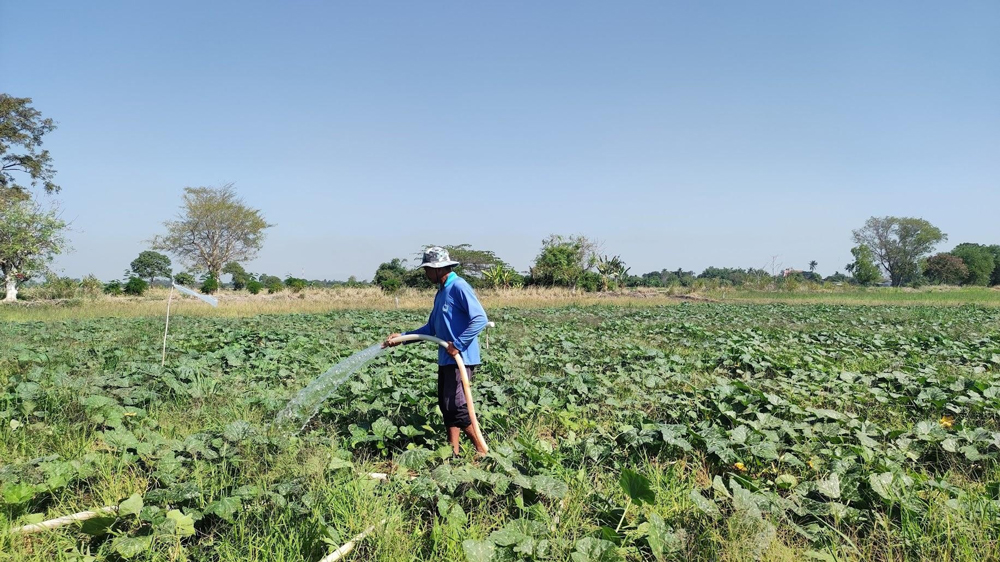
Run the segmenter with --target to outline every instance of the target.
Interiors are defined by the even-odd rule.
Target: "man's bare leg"
[[[463,430],[470,439],[474,445],[477,451],[478,455],[482,456],[486,454],[486,452],[481,446],[478,440],[471,424],[463,429]]]
[[[456,427],[447,427],[448,440],[452,447],[454,455],[458,456],[460,453],[460,438],[461,432],[460,428]]]

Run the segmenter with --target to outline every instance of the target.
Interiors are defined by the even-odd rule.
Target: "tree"
[[[59,218],[55,210],[44,210],[35,202],[29,199],[0,202],[0,277],[4,279],[6,290],[5,302],[16,301],[18,286],[32,277],[47,270],[47,264],[67,247],[63,233],[68,225]]]
[[[454,271],[459,275],[468,280],[482,280],[486,271],[497,265],[510,269],[509,265],[489,250],[479,250],[472,248],[470,244],[460,244],[456,245],[440,245],[446,250],[452,260],[459,262]],[[424,247],[437,246],[435,243]],[[418,257],[422,257],[422,251],[418,253]]]
[[[967,269],[967,274],[961,282],[968,285],[986,286],[990,284],[995,265],[993,253],[988,246],[972,243],[963,243],[956,246],[950,253],[962,260]]]
[[[193,285],[196,281],[195,277],[192,273],[188,272],[180,272],[173,277],[174,282],[180,285],[189,286]]]
[[[617,255],[610,258],[607,255],[598,257],[596,268],[601,278],[601,291],[607,291],[612,281],[619,287],[624,286],[630,268],[626,267],[625,262]]]
[[[142,251],[137,258],[130,263],[131,272],[135,274],[135,276],[149,280],[149,284],[153,283],[156,277],[165,277],[169,279],[172,273],[171,268],[171,260],[166,255],[153,251]]]
[[[167,234],[153,238],[153,248],[174,253],[188,265],[207,272],[217,279],[221,276],[223,265],[231,261],[245,261],[253,258],[261,248],[265,237],[264,231],[274,225],[266,222],[260,210],[249,207],[237,195],[232,183],[219,187],[207,187],[185,188],[182,209],[176,220],[164,222]]]
[[[920,274],[919,260],[933,249],[936,244],[948,238],[945,234],[926,220],[918,218],[885,216],[869,218],[863,227],[852,232],[855,243],[869,247],[874,258],[889,276],[892,286],[896,287],[919,280]]]
[[[551,235],[543,241],[541,252],[536,258],[531,273],[532,280],[538,284],[565,286],[576,288],[584,274],[592,269],[596,265],[598,252],[600,244],[583,236],[573,236]]]
[[[847,271],[852,275],[855,282],[860,285],[864,286],[868,286],[876,284],[882,281],[882,277],[878,268],[875,264],[872,252],[867,245],[860,245],[852,248],[851,252],[854,257],[854,261],[846,266]]]
[[[1000,285],[1000,245],[991,245],[987,247],[994,257],[994,269],[991,275],[990,284],[992,286]]]
[[[125,294],[133,296],[141,296],[148,290],[148,285],[145,280],[138,277],[131,277],[125,285],[124,284],[123,290]]]
[[[960,284],[968,277],[969,271],[966,265],[961,258],[949,253],[939,253],[928,258],[925,267],[924,274],[930,282],[938,284]]]
[[[815,273],[815,270],[819,263],[815,260],[811,260],[808,265],[810,273]]]
[[[373,279],[373,283],[388,292],[394,291],[401,287],[404,279],[408,272],[404,265],[405,261],[394,257],[391,261],[380,264],[376,271]]]
[[[231,275],[232,286],[234,290],[241,290],[246,287],[248,282],[252,279],[252,275],[247,272],[238,262],[231,261],[222,269],[222,273]]]
[[[7,94],[0,93],[0,202],[7,200],[23,200],[28,198],[28,187],[18,182],[13,173],[27,174],[32,189],[40,184],[46,193],[54,193],[59,191],[60,187],[51,181],[56,172],[52,167],[51,156],[47,150],[40,150],[45,135],[57,127],[52,119],[42,117],[40,112],[31,107],[32,98],[16,98]]]

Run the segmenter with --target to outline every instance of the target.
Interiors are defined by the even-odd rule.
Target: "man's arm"
[[[465,352],[479,334],[486,327],[488,320],[485,311],[471,287],[466,287],[461,290],[458,300],[468,312],[470,319],[469,325],[457,338],[453,345],[461,352]]]
[[[394,338],[401,335],[409,335],[413,334],[418,335],[426,335],[433,336],[435,335],[432,323],[431,323],[430,318],[426,324],[417,329],[400,334],[390,334],[382,344],[382,348],[392,347],[401,344],[397,343],[390,343]],[[414,343],[412,342],[404,342],[407,343]]]

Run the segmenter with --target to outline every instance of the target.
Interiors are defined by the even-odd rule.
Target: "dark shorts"
[[[461,376],[456,365],[439,366],[437,383],[438,395],[438,403],[444,419],[445,427],[452,427],[465,428],[471,425],[471,421],[461,380]],[[477,365],[467,365],[466,369],[468,377],[471,383]]]

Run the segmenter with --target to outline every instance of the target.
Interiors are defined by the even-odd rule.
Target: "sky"
[[[33,99],[33,106],[59,125],[46,139],[63,191],[45,200],[60,205],[74,251],[58,257],[53,267],[62,275],[116,278],[178,212],[184,187],[234,183],[241,197],[274,224],[250,271],[319,279],[371,278],[378,264],[394,257],[411,258],[426,244],[468,244],[494,252],[520,271],[527,270],[548,234],[581,234],[602,241],[605,254],[620,255],[636,274],[666,268],[700,271],[709,266],[806,268],[812,259],[825,276],[851,262],[851,232],[872,215],[924,217],[949,235],[942,252],[961,242],[1000,243],[1000,2],[845,1],[841,2],[585,2],[362,2],[300,1],[276,2],[49,2],[0,2],[0,92]]]

